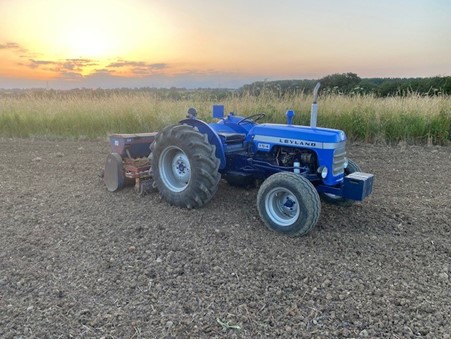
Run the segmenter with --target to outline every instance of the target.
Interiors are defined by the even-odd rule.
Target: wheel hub
[[[289,213],[294,211],[297,208],[296,203],[295,201],[290,198],[290,196],[286,196],[285,199],[285,203],[283,205],[284,210],[285,210]]]
[[[167,188],[173,192],[180,192],[184,190],[188,186],[191,176],[191,168],[189,160],[185,153],[179,148],[175,146],[168,146],[162,153],[160,157],[159,164],[159,170],[161,178]]]
[[[189,180],[190,174],[190,167],[189,162],[186,156],[183,152],[181,152],[175,155],[172,166],[174,176],[179,179],[178,180],[186,182]]]
[[[298,218],[300,213],[298,200],[292,192],[287,189],[279,187],[281,188],[275,188],[271,191],[268,194],[265,201],[266,209],[271,220],[281,226],[291,226]]]

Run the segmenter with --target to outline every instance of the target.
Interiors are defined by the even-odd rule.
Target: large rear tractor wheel
[[[280,172],[272,175],[263,182],[258,192],[257,199],[257,207],[261,218],[269,229],[291,236],[301,236],[307,234],[316,224],[320,215],[321,205],[318,193],[310,181],[298,174],[290,172]]]
[[[336,205],[342,207],[349,207],[353,205],[355,201],[354,200],[346,199],[342,197],[328,193],[321,193],[320,196],[323,201],[329,204]],[[345,168],[344,172],[345,176],[355,172],[361,172],[361,170],[358,164],[352,160],[349,159],[347,168]]]
[[[215,146],[210,144],[206,135],[200,133],[191,126],[187,125],[172,125],[165,128],[157,135],[155,140],[151,145],[151,150],[150,157],[154,182],[162,198],[172,205],[187,208],[195,208],[200,207],[209,202],[217,190],[220,177],[218,170],[220,163],[219,159],[215,155]]]

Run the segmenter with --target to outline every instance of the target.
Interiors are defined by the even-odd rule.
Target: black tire
[[[187,125],[172,125],[165,128],[157,135],[155,140],[151,145],[151,152],[149,156],[151,161],[153,177],[154,182],[162,198],[172,205],[187,208],[198,208],[209,202],[217,190],[220,177],[218,170],[220,163],[219,159],[215,155],[215,146],[210,144],[206,135],[200,133],[191,126]]]
[[[272,175],[263,182],[258,192],[257,199],[257,207],[261,218],[269,229],[291,236],[301,236],[307,234],[317,223],[320,215],[321,207],[321,203],[318,193],[315,188],[308,179],[298,174],[291,172],[280,172]]]
[[[330,204],[342,207],[348,207],[352,206],[355,202],[354,200],[346,199],[342,197],[331,194],[325,193],[321,193],[320,196],[323,201],[329,204]],[[355,172],[361,172],[361,169],[357,163],[352,160],[349,159],[347,168],[344,171],[345,176]]]

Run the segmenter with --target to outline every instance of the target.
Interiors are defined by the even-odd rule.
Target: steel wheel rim
[[[191,177],[191,168],[189,160],[185,153],[179,148],[175,146],[170,146],[163,151],[159,159],[159,170],[161,179],[167,188],[173,192],[180,192],[186,189],[189,184]]]
[[[291,226],[299,217],[300,213],[299,202],[295,195],[289,190],[281,187],[273,188],[266,196],[265,201],[265,208],[269,217],[271,221],[280,226],[285,227]]]

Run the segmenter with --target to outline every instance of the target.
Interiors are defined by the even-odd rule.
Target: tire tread
[[[215,153],[216,149],[214,145],[209,144],[207,136],[195,130],[192,126],[176,124],[167,126],[156,136],[155,140],[150,147],[151,151],[149,157],[151,162],[155,185],[158,189],[162,198],[171,204],[179,207],[192,208],[197,208],[202,206],[209,202],[217,191],[219,181],[221,177],[218,171],[220,162]],[[191,166],[191,182],[184,191],[175,193],[169,190],[161,179],[159,173],[158,157],[165,148],[171,146],[176,146],[183,150],[190,160]]]

